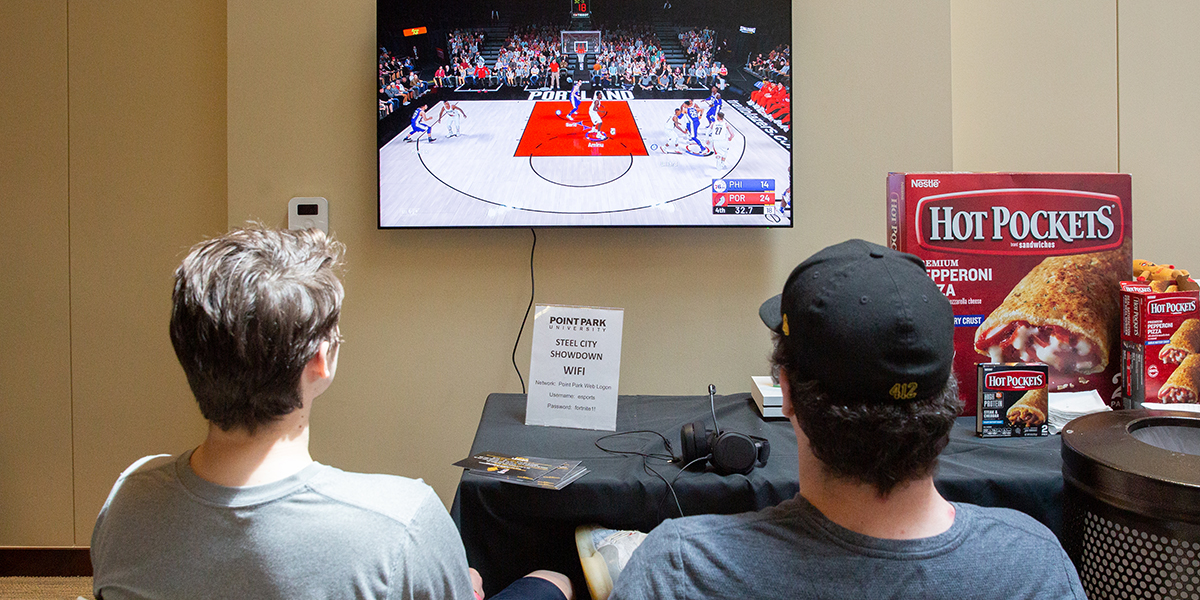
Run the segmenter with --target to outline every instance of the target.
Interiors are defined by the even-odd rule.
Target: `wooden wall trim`
[[[58,577],[81,576],[93,576],[90,558],[90,551],[88,547],[39,548],[21,547],[0,547],[0,576]]]

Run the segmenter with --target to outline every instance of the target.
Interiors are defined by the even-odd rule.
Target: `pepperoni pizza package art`
[[[976,415],[978,394],[977,364],[986,363],[1041,363],[1048,366],[1047,392],[1096,390],[1113,408],[1122,408],[1119,282],[1131,278],[1132,264],[1131,178],[1125,173],[987,173],[931,172],[927,173],[891,173],[888,177],[888,243],[892,248],[920,256],[930,276],[953,305],[955,316],[955,372],[965,406],[964,415]]]
[[[1200,403],[1198,386],[1200,380],[1200,291],[1157,292],[1152,281],[1122,282],[1121,300],[1122,320],[1122,365],[1124,370],[1125,394],[1130,408],[1140,408],[1143,402],[1156,403]]]

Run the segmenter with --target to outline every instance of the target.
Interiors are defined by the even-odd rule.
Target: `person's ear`
[[[323,341],[320,345],[317,353],[307,364],[305,368],[305,374],[313,381],[332,377],[334,366],[331,345],[330,341]]]
[[[790,382],[786,368],[779,366],[779,383],[781,391],[782,401],[781,411],[784,416],[790,419],[794,417],[795,413],[790,394]]]

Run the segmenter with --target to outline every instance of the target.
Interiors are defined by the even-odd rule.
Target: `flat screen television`
[[[676,226],[695,227],[791,227],[791,3],[787,0],[446,0],[439,2],[377,0],[378,82],[378,215],[380,228]]]

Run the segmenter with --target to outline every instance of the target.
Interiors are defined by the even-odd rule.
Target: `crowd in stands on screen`
[[[766,55],[758,54],[756,58],[752,59],[747,66],[756,76],[776,83],[780,83],[790,88],[790,45],[782,44]]]
[[[650,26],[643,24],[626,24],[622,23],[607,29],[602,38],[602,54],[611,71],[610,75],[614,85],[629,87],[645,72],[654,72],[669,68],[659,39]]]
[[[506,86],[533,89],[565,89],[577,59],[571,51],[563,52],[560,24],[545,22],[517,27],[501,46],[494,63],[489,66],[481,53],[485,34],[477,30],[455,30],[448,35],[447,44],[451,54],[448,64],[439,65],[430,82],[422,81],[414,72],[411,57],[396,58],[380,47],[380,118],[413,101],[433,86],[485,90]],[[588,54],[593,61],[587,69],[595,89],[661,90],[707,89],[714,86],[723,89],[727,68],[713,58],[715,34],[711,29],[693,29],[679,34],[679,41],[689,56],[684,65],[669,65],[659,39],[651,25],[622,23],[599,24],[602,34],[599,48],[590,48]]]
[[[379,118],[382,119],[397,110],[403,105],[407,105],[430,90],[429,82],[423,81],[414,65],[412,57],[396,57],[384,47],[379,47]]]
[[[678,36],[680,44],[685,50],[689,57],[689,60],[694,60],[698,61],[703,59],[711,63],[713,56],[715,33],[712,29],[693,29],[681,32]]]
[[[710,29],[691,29],[680,33],[678,37],[680,45],[687,54],[687,65],[685,69],[685,83],[687,88],[702,88],[707,89],[714,86],[724,90],[725,81],[728,71],[722,62],[715,58],[716,54],[722,46],[722,42],[717,42],[715,32]]]
[[[484,40],[484,34],[482,31],[468,30],[456,30],[451,32],[448,36],[447,44],[449,48],[451,57],[470,57],[478,54]]]
[[[694,67],[671,66],[667,61],[660,42],[650,26],[644,25],[617,24],[603,29],[600,51],[596,55],[592,68],[592,85],[602,88],[611,88],[655,90],[686,89],[688,85],[688,73],[696,71]]]
[[[549,87],[559,88],[561,84],[560,78],[554,75],[567,63],[559,46],[559,27],[551,24],[538,24],[517,28],[511,36],[507,38],[498,55],[494,67],[494,71],[499,81],[509,86],[535,88],[543,89]]]
[[[440,77],[436,72],[433,81],[440,87],[479,87],[489,79],[490,74],[480,73],[478,68],[484,65],[484,60],[480,52],[485,35],[482,31],[474,30],[453,30],[447,37],[447,44],[450,56],[449,64],[439,66]]]

